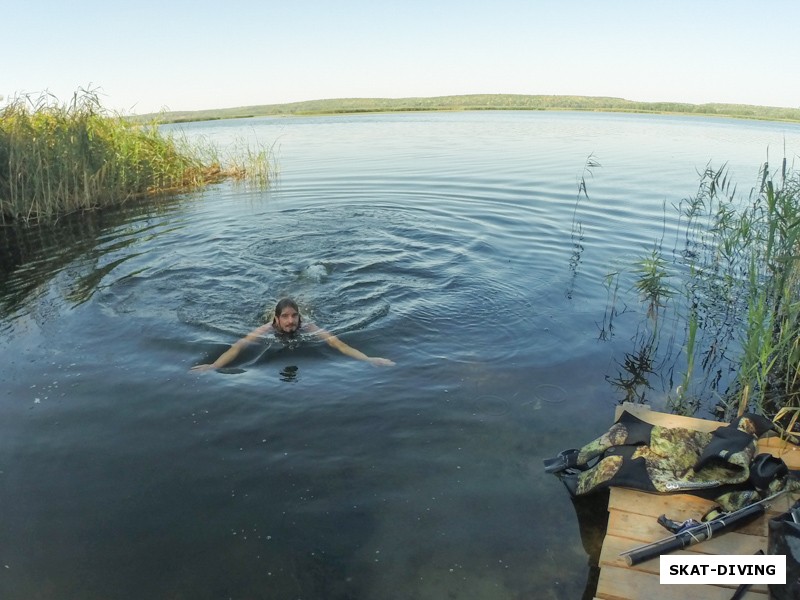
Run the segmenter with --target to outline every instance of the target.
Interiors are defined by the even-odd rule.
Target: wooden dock
[[[600,600],[684,599],[701,600],[730,600],[735,591],[735,586],[695,585],[660,585],[659,557],[630,568],[619,553],[665,537],[669,533],[657,523],[658,515],[665,514],[676,522],[691,518],[699,519],[714,503],[689,495],[661,495],[620,488],[612,488],[609,497],[609,520],[599,562],[600,574],[595,597]],[[767,550],[767,524],[769,519],[786,511],[796,498],[786,494],[771,502],[765,515],[737,530],[725,533],[675,554],[698,555],[748,555]],[[617,418],[624,409],[649,423],[667,427],[681,427],[704,431],[711,431],[726,424],[717,422],[660,413],[641,405],[625,404],[617,409]],[[776,438],[768,438],[759,441],[759,451],[771,453],[782,458],[791,469],[800,469],[800,448]],[[742,598],[746,600],[767,600],[769,594],[765,585],[753,585]]]

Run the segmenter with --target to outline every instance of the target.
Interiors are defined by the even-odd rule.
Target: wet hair
[[[279,316],[285,308],[289,307],[294,309],[298,314],[298,329],[302,324],[302,318],[300,314],[300,310],[298,304],[292,299],[287,297],[279,300],[275,307],[274,311],[273,322],[272,320],[273,325],[277,324]]]

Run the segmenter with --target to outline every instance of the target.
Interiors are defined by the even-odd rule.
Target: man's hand
[[[215,369],[216,367],[212,364],[200,364],[202,365],[197,365],[191,368],[190,370],[196,372],[202,372]]]
[[[376,366],[395,366],[396,363],[391,360],[385,358],[375,357],[368,357],[367,361]]]

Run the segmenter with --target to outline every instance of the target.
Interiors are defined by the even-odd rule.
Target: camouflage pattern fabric
[[[735,510],[783,489],[787,486],[798,487],[797,479],[785,477],[771,481],[765,489],[756,489],[751,483],[751,463],[756,455],[758,438],[771,428],[771,422],[757,415],[746,414],[727,426],[710,433],[681,428],[666,428],[649,424],[625,411],[608,431],[579,450],[577,458],[577,468],[561,477],[573,495],[582,495],[611,486],[623,486],[650,492],[673,493],[695,493],[715,500],[726,510]]]

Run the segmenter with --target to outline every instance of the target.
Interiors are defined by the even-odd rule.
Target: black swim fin
[[[546,473],[559,473],[569,469],[577,467],[577,460],[579,453],[579,449],[569,449],[561,452],[555,457],[543,460]]]

